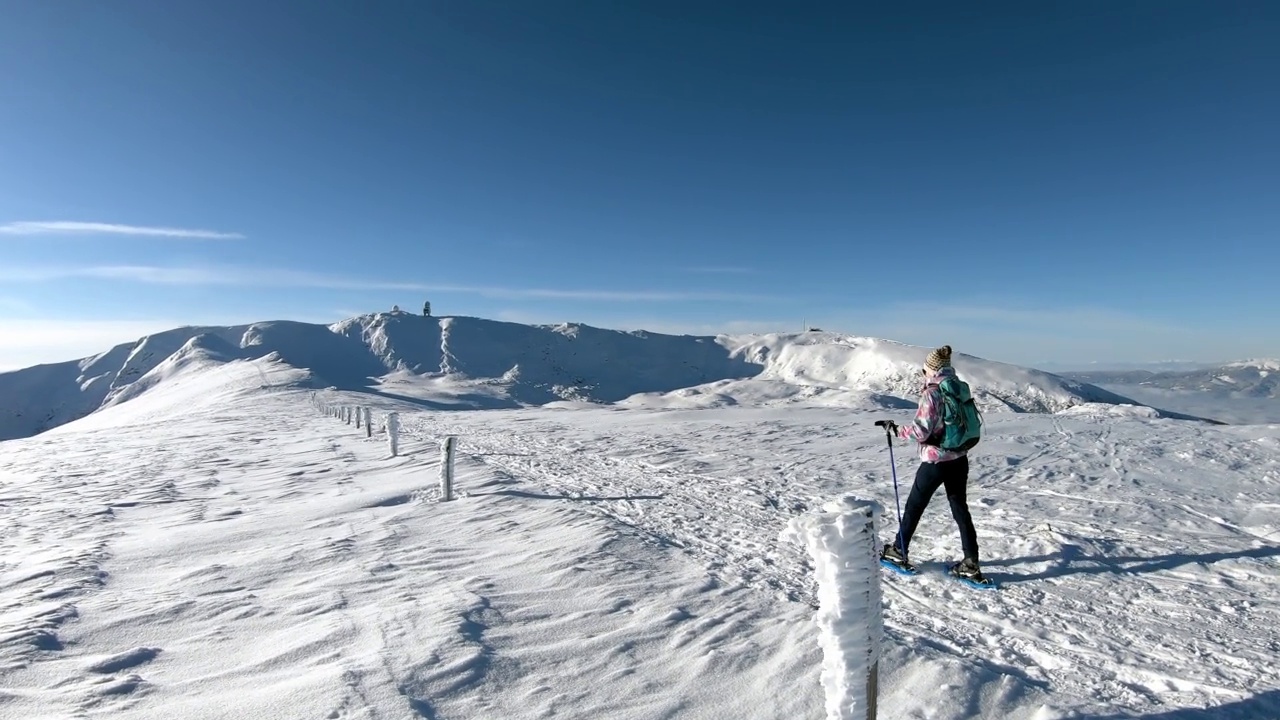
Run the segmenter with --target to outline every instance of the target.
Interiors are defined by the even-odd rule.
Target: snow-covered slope
[[[607,330],[579,324],[529,325],[464,317],[429,318],[403,313],[360,316],[332,325],[334,333],[364,343],[388,370],[401,371],[398,380],[405,381],[404,371],[434,377],[446,374],[451,382],[482,379],[487,386],[499,386],[508,400],[505,404],[539,405],[558,400],[616,401],[638,392],[672,390],[716,379],[750,377],[761,369],[731,354],[716,338]],[[414,395],[413,388],[403,388],[404,394]]]
[[[229,327],[187,327],[148,336],[94,358],[0,374],[0,440],[29,436],[152,391],[188,364],[211,372],[224,362],[268,360],[306,372],[289,382],[370,392],[444,409],[510,408],[566,401],[622,404],[629,407],[698,407],[792,403],[854,407],[913,407],[920,390],[919,370],[928,349],[889,341],[815,332],[785,335],[700,337],[606,330],[578,324],[528,325],[466,317],[433,318],[397,312],[360,316],[328,326],[284,321]],[[1131,400],[1090,385],[1022,367],[957,354],[955,365],[986,411],[1053,412],[1085,404],[1134,404]]]
[[[359,387],[385,371],[381,363],[361,344],[331,332],[322,325],[279,321],[228,327],[184,327],[144,337],[134,343],[124,344],[93,358],[41,366],[0,374],[0,440],[30,436],[82,417],[100,408],[132,399],[162,383],[169,372],[198,359],[202,368],[211,369],[225,362],[272,357],[341,387]]]
[[[847,494],[894,506],[885,437],[871,422],[910,412],[772,408],[650,412],[601,407],[573,413],[549,409],[441,413],[364,392],[318,391],[322,401],[402,413],[402,455],[390,459],[384,440],[322,415],[290,381],[306,374],[275,358],[221,360],[234,346],[205,338],[191,341],[143,376],[159,380],[139,396],[52,431],[0,447],[0,718],[116,718],[127,720],[257,718],[589,718],[593,720],[791,720],[825,716],[813,566],[802,547],[779,536],[790,520]],[[1055,720],[1280,718],[1280,427],[1227,428],[1138,416],[1003,414],[989,416],[989,434],[973,453],[969,495],[986,572],[1002,585],[998,593],[976,592],[944,577],[961,548],[943,497],[928,508],[911,548],[922,575],[880,574],[884,635],[879,664],[880,718]],[[458,436],[457,500],[441,503],[437,485],[440,440]],[[901,452],[899,476],[915,464]],[[889,512],[880,539],[894,532]]]
[[[466,317],[431,318],[403,313],[380,313],[353,318],[331,326],[283,321],[228,327],[185,327],[141,338],[135,343],[121,345],[97,357],[0,374],[0,440],[29,436],[87,415],[97,409],[136,398],[163,383],[170,372],[198,357],[207,369],[226,362],[269,358],[308,373],[291,381],[382,393],[440,407],[485,408],[537,405],[559,400],[616,401],[638,392],[667,391],[720,378],[750,377],[760,368],[730,354],[715,338],[604,330],[582,325],[533,326]]]
[[[723,339],[734,355],[765,368],[760,375],[745,381],[722,381],[661,395],[646,395],[627,399],[626,405],[650,407],[700,407],[734,405],[766,405],[802,401],[808,404],[879,407],[912,407],[921,392],[921,367],[930,349],[886,340],[817,332],[778,334]],[[1087,403],[1137,404],[1132,400],[1103,389],[1045,372],[956,353],[952,360],[960,377],[970,384],[982,411],[1056,412]]]

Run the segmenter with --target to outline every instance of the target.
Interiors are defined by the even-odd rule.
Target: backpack
[[[949,451],[966,451],[977,445],[981,437],[982,423],[981,415],[972,396],[969,385],[953,376],[944,378],[937,386],[942,403],[943,428],[933,436],[928,443]]]

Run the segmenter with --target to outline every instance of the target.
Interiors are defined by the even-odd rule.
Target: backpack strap
[[[932,390],[936,390],[939,396],[938,401],[939,406],[937,409],[939,419],[942,419],[942,414],[946,409],[940,405],[944,402],[943,398],[944,392],[941,388],[940,384],[936,382],[928,382],[923,390],[927,393]],[[928,437],[921,441],[921,444],[935,446],[940,446],[945,430],[945,423],[942,423],[938,429]]]

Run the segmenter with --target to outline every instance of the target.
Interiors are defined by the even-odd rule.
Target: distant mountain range
[[[1102,385],[1139,386],[1164,390],[1205,392],[1252,398],[1278,398],[1280,391],[1280,360],[1249,360],[1208,368],[1172,371],[1120,370],[1063,373],[1068,377],[1084,382]]]

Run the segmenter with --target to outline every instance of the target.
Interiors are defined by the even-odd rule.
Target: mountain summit
[[[511,408],[565,401],[675,407],[739,404],[813,403],[859,407],[912,407],[919,392],[919,367],[928,349],[883,340],[817,332],[742,336],[692,336],[602,329],[580,324],[530,325],[468,317],[428,317],[396,311],[358,316],[328,326],[279,320],[232,327],[184,327],[148,336],[89,358],[0,374],[0,440],[33,435],[150,392],[181,373],[210,371],[235,362],[276,363],[297,370],[289,375],[288,383],[371,392],[442,409]],[[985,411],[1054,412],[1092,403],[1133,404],[1129,399],[1093,386],[1047,373],[957,354],[956,368],[971,384]]]

